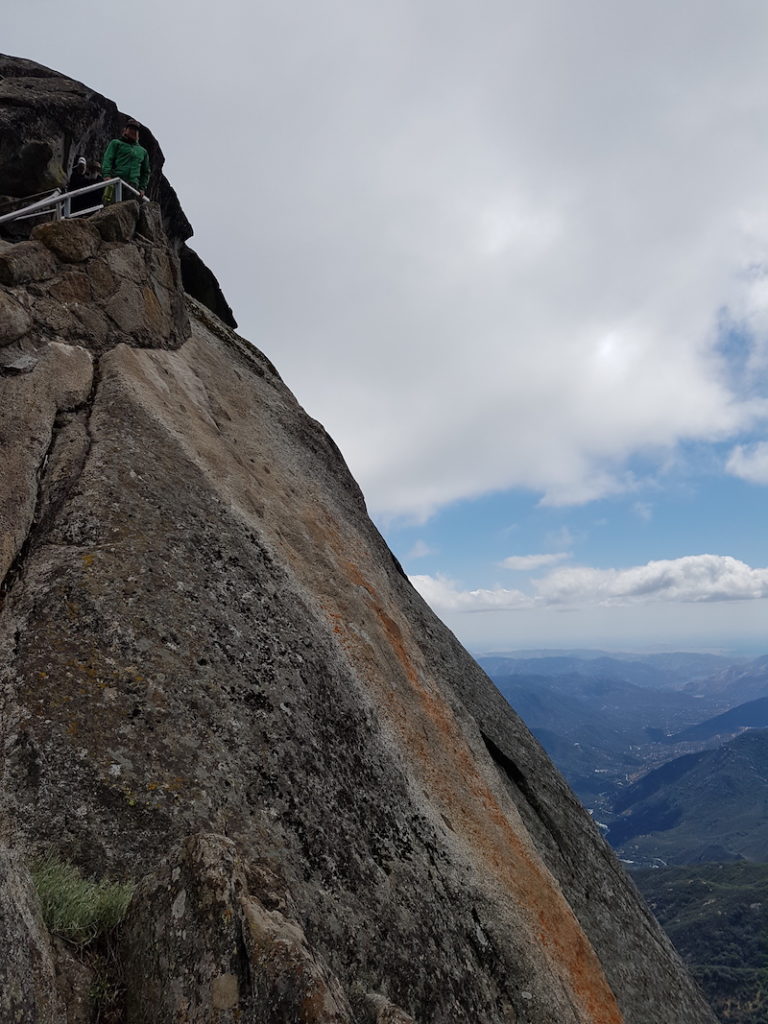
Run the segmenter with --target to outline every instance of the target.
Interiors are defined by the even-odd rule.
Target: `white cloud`
[[[624,569],[562,568],[533,583],[538,597],[543,603],[563,605],[645,603],[661,601],[682,602],[708,602],[738,600],[753,600],[768,597],[768,568],[753,568],[730,556],[703,554],[670,560],[651,561],[645,565]]]
[[[409,577],[412,584],[435,611],[447,611],[476,612],[499,611],[530,607],[533,603],[532,599],[519,591],[501,588],[461,591],[455,582],[444,576],[415,575]]]
[[[559,552],[558,553],[523,555],[525,556],[510,556],[506,558],[500,563],[502,567],[516,571],[528,571],[538,569],[564,561],[571,557],[569,552]]]
[[[755,139],[753,114],[768,98],[760,39],[767,17],[755,7],[705,5],[692,38],[689,17],[656,0],[639,13],[622,4],[608,13],[604,4],[489,4],[483,17],[440,6],[438,36],[432,18],[409,15],[401,5],[383,17],[386,30],[374,46],[364,29],[361,38],[381,87],[363,77],[359,104],[347,100],[336,113],[323,101],[322,121],[344,119],[337,162],[309,160],[320,169],[317,190],[299,196],[303,224],[310,224],[319,248],[307,253],[305,236],[286,239],[283,222],[262,248],[290,246],[303,280],[311,282],[309,302],[292,306],[278,339],[287,378],[339,440],[375,511],[425,515],[458,498],[513,486],[537,490],[547,506],[578,504],[639,487],[626,462],[637,452],[661,458],[682,440],[724,440],[752,427],[767,405],[734,391],[725,361],[715,349],[721,307],[747,311],[757,333],[768,327],[768,290],[742,272],[768,249],[768,223],[763,216],[768,147]],[[264,293],[277,323],[276,299],[291,285],[268,267]],[[295,342],[322,323],[316,357],[324,376]]]
[[[727,471],[733,475],[753,483],[762,484],[768,484],[768,442],[763,441],[748,445],[737,445],[731,452],[726,465]]]
[[[424,541],[421,539],[416,540],[411,548],[405,556],[408,559],[419,559],[437,553],[437,549],[430,546]]]
[[[730,556],[703,554],[670,560],[651,561],[645,565],[621,569],[599,569],[587,567],[562,567],[533,582],[534,595],[502,588],[463,590],[452,580],[444,576],[417,575],[409,577],[414,586],[436,612],[481,612],[520,609],[608,607],[666,602],[682,603],[704,603],[768,599],[768,568],[753,568]]]

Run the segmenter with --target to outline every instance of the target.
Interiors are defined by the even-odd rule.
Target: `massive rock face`
[[[454,1024],[704,1024],[713,1020],[665,938],[593,825],[513,710],[412,588],[367,515],[362,497],[331,438],[297,404],[269,361],[181,288],[175,250],[164,241],[157,207],[127,203],[85,222],[40,227],[35,238],[0,250],[0,517],[2,774],[0,864],[12,865],[0,890],[0,942],[15,949],[0,975],[11,993],[7,1020],[59,1024],[74,1019],[51,979],[67,971],[38,918],[23,861],[50,849],[92,875],[139,882],[117,945],[128,1024],[289,1024]]]

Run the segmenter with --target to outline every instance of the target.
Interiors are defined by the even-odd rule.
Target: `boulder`
[[[103,308],[108,317],[114,322],[121,331],[128,333],[137,333],[145,327],[145,311],[141,287],[128,279],[122,279],[119,284],[115,294],[103,303]]]
[[[0,290],[0,348],[11,343],[27,333],[31,327],[32,321],[28,313],[10,293]]]
[[[50,285],[49,294],[62,303],[88,303],[92,296],[91,284],[88,274],[80,272],[69,272],[63,274]]]
[[[0,284],[9,286],[47,279],[55,275],[59,269],[59,264],[48,247],[39,242],[27,241],[4,247],[0,252]]]
[[[132,238],[136,230],[139,217],[139,203],[134,200],[127,200],[104,207],[90,218],[90,222],[99,233],[102,239],[109,242],[126,242]],[[161,241],[159,237],[156,241]]]
[[[119,282],[127,280],[139,285],[146,283],[148,276],[148,271],[145,253],[155,253],[155,247],[146,246],[119,245],[110,246],[104,255],[103,259],[112,274],[113,280]],[[164,248],[159,250],[164,253]]]
[[[107,253],[95,259],[89,264],[88,272],[93,298],[99,302],[114,294],[117,289],[118,281],[109,264],[106,257]]]
[[[68,263],[80,263],[91,258],[98,250],[100,243],[100,235],[90,223],[79,220],[62,220],[39,225],[32,230],[32,238],[41,242],[61,260]]]

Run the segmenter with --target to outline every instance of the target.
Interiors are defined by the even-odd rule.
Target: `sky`
[[[165,171],[196,230],[192,244],[217,275],[244,335],[270,357],[303,405],[336,439],[365,495],[370,513],[420,592],[473,653],[527,648],[683,649],[768,652],[768,545],[764,523],[768,480],[768,9],[762,0],[634,0],[378,0],[222,0],[213,8],[196,0],[134,1],[130,11],[79,1],[27,0],[3,28],[2,48],[82,80],[152,129],[166,153]]]

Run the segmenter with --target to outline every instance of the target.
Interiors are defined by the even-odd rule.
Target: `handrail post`
[[[119,202],[122,201],[122,180],[119,178],[115,185],[115,202]]]
[[[71,200],[69,195],[62,200],[62,208],[61,215],[65,218],[69,218],[71,214]]]

